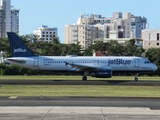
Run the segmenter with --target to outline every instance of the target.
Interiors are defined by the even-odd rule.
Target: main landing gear
[[[87,76],[83,76],[82,79],[84,81],[88,80],[87,79]]]
[[[89,75],[89,72],[88,71],[84,71],[84,76],[83,74],[82,80],[85,81],[87,80],[87,75]]]

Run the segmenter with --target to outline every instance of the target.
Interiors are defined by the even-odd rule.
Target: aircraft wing
[[[84,70],[89,71],[95,71],[107,69],[103,67],[104,68],[101,68],[97,66],[88,65],[84,65],[72,63],[65,62],[67,67],[68,66],[69,66],[71,70],[82,71],[86,71]]]

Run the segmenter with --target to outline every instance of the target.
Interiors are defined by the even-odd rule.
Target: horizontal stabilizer
[[[6,60],[13,62],[19,63],[23,64],[27,62],[25,60],[21,60],[17,59],[19,60],[16,59],[8,58],[4,61],[8,61]]]

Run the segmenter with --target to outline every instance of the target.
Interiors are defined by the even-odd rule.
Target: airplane
[[[11,49],[12,55],[12,57],[4,59],[5,63],[10,64],[17,65],[22,67],[29,68],[35,70],[57,71],[65,71],[78,72],[82,72],[83,74],[82,80],[86,81],[87,80],[87,76],[91,76],[99,78],[111,78],[113,72],[122,72],[124,73],[129,72],[134,73],[135,77],[134,80],[138,82],[138,79],[137,74],[143,72],[152,72],[156,70],[157,70],[157,66],[149,61],[148,59],[140,57],[130,56],[79,56],[39,56],[34,54],[24,43],[15,32],[9,32],[7,33]]]

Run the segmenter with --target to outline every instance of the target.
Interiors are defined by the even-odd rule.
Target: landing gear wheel
[[[135,81],[138,81],[138,79],[139,78],[135,77]]]
[[[82,79],[84,81],[88,80],[87,79],[87,76],[83,76]]]

